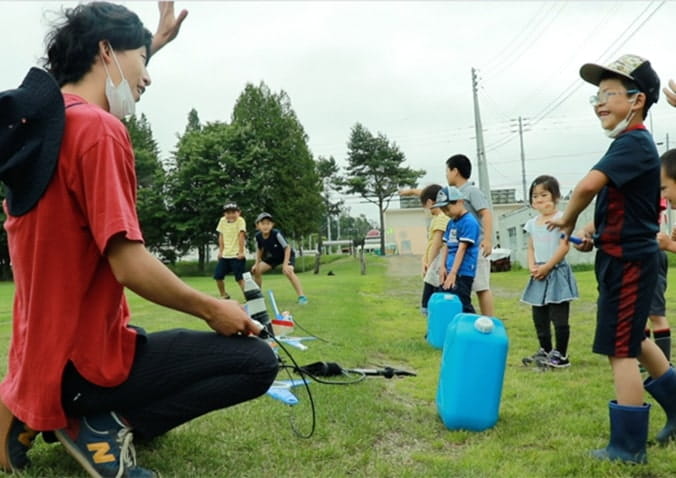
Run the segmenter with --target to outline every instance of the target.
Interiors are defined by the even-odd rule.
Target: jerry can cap
[[[475,329],[482,333],[488,334],[492,332],[494,328],[494,324],[492,320],[488,317],[484,316],[480,316],[475,320],[474,325]]]

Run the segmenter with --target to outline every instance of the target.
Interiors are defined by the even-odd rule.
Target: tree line
[[[202,123],[195,108],[188,113],[186,127],[168,161],[162,162],[159,149],[146,115],[133,116],[125,121],[135,151],[138,188],[138,213],[147,248],[171,264],[191,250],[197,250],[200,270],[205,270],[208,247],[216,242],[215,228],[225,202],[234,201],[240,206],[249,226],[253,227],[253,218],[262,211],[270,212],[286,236],[296,240],[312,235],[317,237],[320,249],[328,218],[338,218],[345,231],[362,237],[371,226],[365,217],[352,218],[347,215],[342,201],[331,201],[335,193],[356,194],[378,206],[380,213],[380,229],[383,230],[383,213],[400,187],[414,187],[424,172],[403,166],[405,157],[397,145],[380,133],[374,135],[357,122],[350,132],[345,173],[341,172],[334,158],[319,157],[315,160],[308,146],[308,136],[292,108],[290,99],[284,91],[274,93],[262,81],[259,85],[247,84],[235,103],[230,120]],[[11,274],[5,229],[0,233],[0,279],[10,279]],[[385,251],[383,234],[381,234],[381,251]],[[2,222],[6,218],[0,210]],[[0,195],[4,199],[4,188]]]

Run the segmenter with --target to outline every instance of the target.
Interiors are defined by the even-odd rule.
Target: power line
[[[546,10],[548,6],[547,3],[542,3],[539,10],[525,23],[531,27],[528,28],[519,29],[518,33],[495,56],[484,65],[483,70],[490,74],[498,71],[500,67],[515,56],[515,52],[525,41],[534,29],[532,25],[537,26],[542,23],[543,19],[548,13]]]
[[[653,11],[649,13],[647,17],[641,21],[629,35],[624,40],[619,41],[648,10],[654,2],[650,3],[618,37],[617,42],[611,42],[611,44],[595,61],[600,62],[604,61],[611,55],[615,55],[654,15],[666,2],[666,0],[662,0]],[[534,116],[533,125],[537,124],[548,115],[555,110],[569,98],[583,83],[581,79],[576,79],[556,98],[546,106],[539,113]]]
[[[632,39],[667,1],[663,0],[655,6],[652,0],[631,23],[620,33],[615,41],[610,44],[599,57],[597,57],[596,62],[600,62],[608,55],[616,54],[628,41]],[[531,125],[534,126],[538,124],[557,109],[581,87],[583,83],[581,79],[575,79],[556,97],[551,101],[534,116]],[[512,134],[502,138],[491,144],[486,148],[486,152],[493,151],[502,147],[516,139],[516,135]]]
[[[487,76],[497,76],[503,72],[523,57],[526,52],[533,47],[546,31],[551,24],[557,19],[561,12],[566,7],[566,3],[545,3],[551,8],[545,14],[543,18],[536,23],[536,25],[524,30],[528,33],[519,41],[519,45],[511,50],[509,55],[506,55],[499,64],[501,68],[493,67],[492,70],[485,71]],[[548,16],[551,18],[546,18]]]
[[[611,42],[610,46],[595,60],[598,62],[604,61],[606,55],[616,54],[624,45],[640,31],[643,27],[661,8],[667,1],[663,0],[655,6],[652,0],[631,23],[628,27],[623,30],[614,42]],[[536,114],[533,118],[531,125],[535,126],[551,114],[576,92],[581,87],[583,83],[581,79],[576,79],[567,86],[563,91]],[[495,150],[505,145],[514,140],[517,137],[513,134],[508,137],[504,137],[500,139],[486,148],[486,152]]]
[[[608,2],[609,8],[606,13],[593,28],[589,29],[588,35],[578,42],[576,46],[570,48],[571,53],[560,65],[558,69],[552,70],[548,76],[544,78],[542,82],[530,92],[529,91],[528,97],[532,98],[542,92],[544,85],[551,83],[551,80],[560,76],[563,71],[567,71],[573,60],[578,56],[580,51],[590,44],[592,37],[596,35],[599,31],[603,31],[604,24],[607,24],[612,14],[617,11],[616,1],[612,3]],[[522,103],[525,99],[521,99],[518,103]]]

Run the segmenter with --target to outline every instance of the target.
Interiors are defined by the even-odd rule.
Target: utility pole
[[[478,96],[478,79],[476,69],[472,68],[472,84],[475,124],[475,128],[477,151],[477,163],[479,174],[479,186],[489,202],[492,204],[489,180],[488,175],[485,154],[485,149],[483,137],[483,131],[479,109]]]
[[[327,215],[327,240],[331,242],[331,226],[330,203],[330,192],[325,183],[324,185],[325,197],[327,209],[326,211]]]
[[[530,198],[528,196],[527,182],[526,177],[525,158],[525,154],[523,138],[523,132],[528,130],[529,126],[527,122],[528,120],[523,118],[519,115],[518,120],[518,130],[520,141],[520,154],[521,164],[522,186],[523,201],[527,206],[530,202]]]
[[[522,179],[522,183],[523,195],[524,203],[528,203],[526,183],[525,157],[523,139],[523,131],[522,118],[520,115],[518,118],[519,127],[520,147],[521,159]]]
[[[497,223],[493,209],[492,199],[486,161],[482,126],[479,108],[478,95],[478,78],[476,68],[471,68],[472,80],[472,86],[474,110],[475,122],[475,129],[477,148],[477,161],[479,173],[479,186],[488,201],[490,213],[493,218],[492,244],[495,244],[497,235],[496,227]]]

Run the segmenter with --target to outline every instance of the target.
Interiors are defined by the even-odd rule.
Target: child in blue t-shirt
[[[441,189],[437,196],[437,201],[433,207],[439,207],[450,219],[443,237],[443,246],[440,252],[441,256],[440,278],[442,282],[442,290],[448,291],[458,296],[463,306],[463,312],[474,314],[475,310],[471,303],[471,295],[472,285],[476,272],[478,253],[478,243],[480,235],[480,226],[475,217],[464,207],[464,196],[456,187],[448,186]]]

